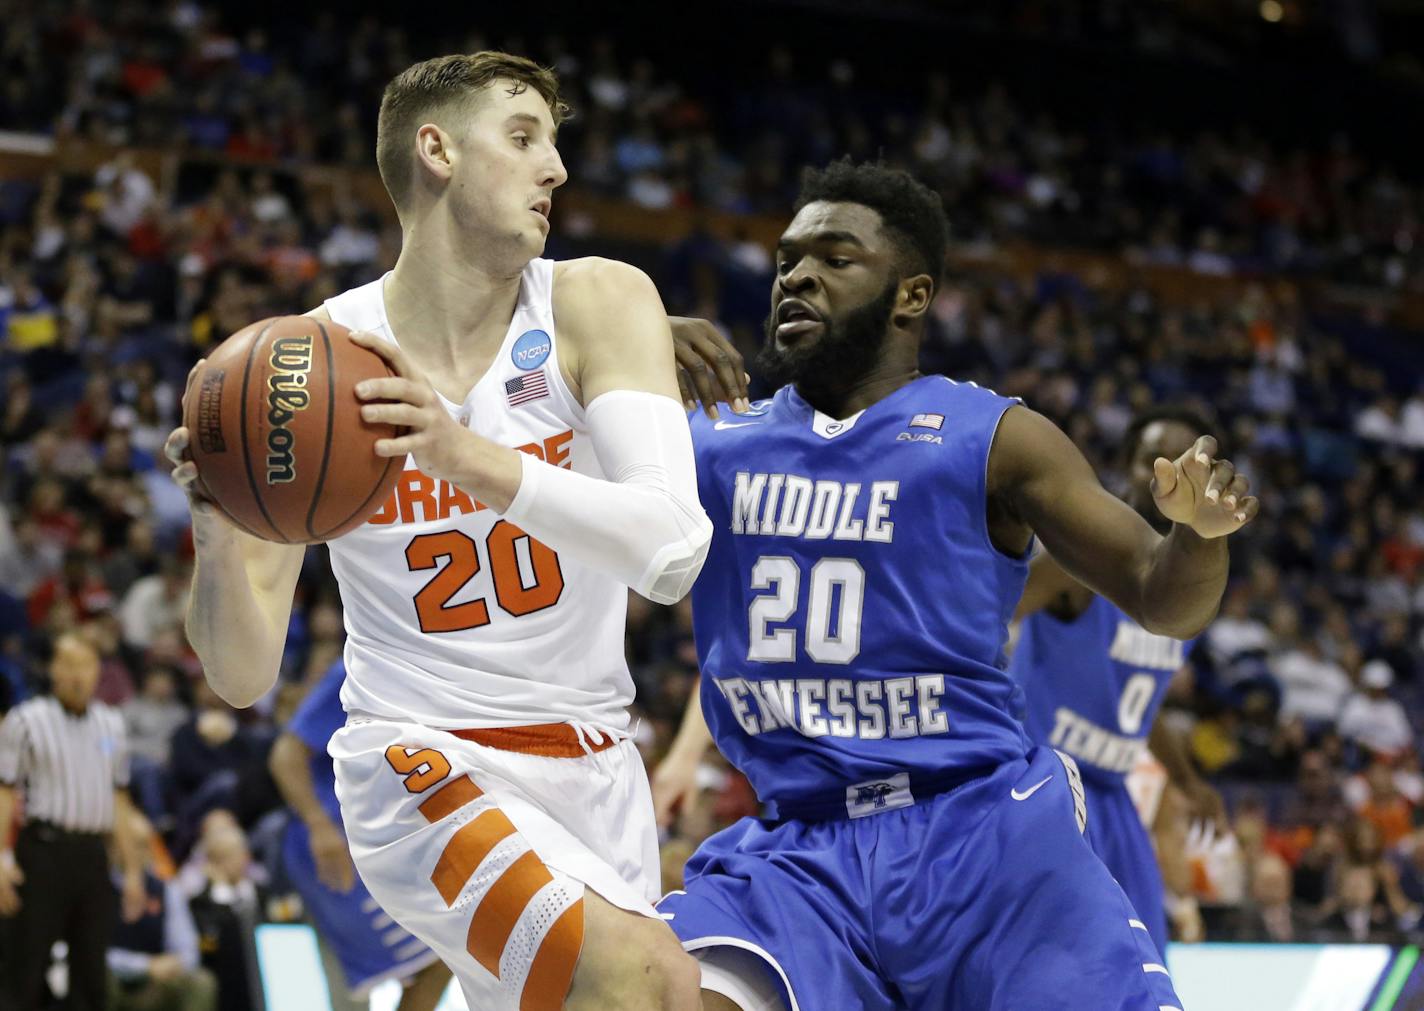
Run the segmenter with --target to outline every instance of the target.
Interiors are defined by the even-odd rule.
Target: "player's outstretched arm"
[[[1158,509],[1174,524],[1166,538],[1160,535],[1129,506],[1103,489],[1090,465],[1070,440],[1046,418],[1024,407],[1012,407],[1004,414],[990,455],[988,496],[1007,518],[1006,523],[1034,532],[1065,571],[1090,589],[1109,598],[1148,631],[1181,639],[1197,635],[1215,615],[1226,582],[1228,555],[1225,537],[1247,524],[1260,508],[1246,481],[1228,461],[1214,459],[1216,441],[1204,435],[1177,461],[1158,460],[1152,488]]]

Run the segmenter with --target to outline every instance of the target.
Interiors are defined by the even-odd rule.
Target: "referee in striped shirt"
[[[127,797],[128,759],[124,727],[119,713],[92,698],[101,666],[95,647],[75,632],[57,637],[49,667],[52,693],[14,707],[0,726],[0,918],[9,965],[0,977],[0,1006],[7,1011],[33,1011],[44,995],[44,976],[53,942],[66,940],[69,954],[70,1007],[94,1011],[105,1007],[107,978],[106,953],[114,927],[115,891],[109,871],[108,841],[112,838],[124,869],[123,909],[126,920],[140,916],[146,899],[133,810]],[[13,852],[7,845],[20,787],[24,787],[26,815]]]

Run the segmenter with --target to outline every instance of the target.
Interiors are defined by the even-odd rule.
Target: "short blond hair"
[[[376,152],[379,174],[398,212],[408,203],[413,188],[414,168],[411,146],[414,132],[419,126],[452,104],[473,97],[500,78],[535,90],[548,104],[556,129],[570,113],[569,106],[560,99],[558,78],[553,70],[526,58],[497,51],[484,51],[472,54],[452,54],[414,64],[392,80],[384,90],[378,117]]]

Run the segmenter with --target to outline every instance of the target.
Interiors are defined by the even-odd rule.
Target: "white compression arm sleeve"
[[[657,603],[673,603],[687,594],[700,571],[713,530],[698,500],[692,444],[684,408],[672,398],[646,392],[621,390],[604,393],[587,406],[586,415],[593,446],[606,479],[601,480],[544,463],[533,456],[523,456],[520,489],[503,515],[531,536],[610,575]]]

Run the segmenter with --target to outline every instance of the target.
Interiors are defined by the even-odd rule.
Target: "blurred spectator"
[[[143,652],[151,646],[157,633],[162,630],[181,628],[186,611],[191,568],[172,557],[165,557],[159,562],[159,572],[139,578],[134,582],[119,604],[118,615],[122,626],[124,644],[137,652]]]
[[[1386,661],[1372,660],[1363,665],[1360,676],[1361,690],[1350,696],[1341,713],[1338,728],[1343,737],[1381,756],[1390,757],[1396,756],[1412,746],[1414,734],[1402,705],[1387,694],[1394,681],[1394,672]]]
[[[180,674],[171,667],[157,663],[149,666],[142,677],[139,693],[123,705],[122,713],[133,746],[132,781],[136,800],[149,818],[162,827],[167,827],[171,819],[171,787],[169,770],[172,738],[178,729],[188,722],[190,711],[178,696]]]
[[[49,583],[61,570],[64,555],[63,548],[52,540],[43,536],[39,525],[33,517],[21,514],[13,525],[13,533],[10,537],[0,536],[0,583],[11,596],[22,600],[27,599],[39,585]]]
[[[292,217],[291,203],[276,186],[271,172],[262,171],[254,174],[251,181],[250,211],[254,219],[261,224],[269,224]]]
[[[1380,897],[1378,884],[1370,868],[1362,866],[1349,866],[1341,873],[1338,888],[1328,904],[1328,908],[1316,932],[1317,940],[1326,943],[1360,943],[1399,944],[1403,937],[1392,924],[1389,909]]]
[[[99,208],[99,219],[113,235],[124,239],[144,216],[156,198],[156,189],[150,177],[136,166],[132,152],[123,152],[112,161],[100,167],[94,176],[95,202]]]
[[[0,350],[10,350],[29,353],[55,345],[59,336],[58,310],[34,281],[32,273],[22,270],[15,273],[8,286],[9,290],[2,293],[5,304],[4,319],[5,324],[4,341],[0,345]]]
[[[179,697],[179,672],[168,666],[156,663],[147,668],[142,678],[139,694],[125,704],[122,713],[130,736],[132,753],[135,759],[142,757],[158,766],[168,766],[171,750],[171,740],[176,730],[189,720],[189,709]]]
[[[1292,871],[1288,863],[1278,855],[1267,852],[1258,857],[1251,874],[1251,902],[1242,906],[1232,940],[1256,942],[1300,943],[1309,937],[1309,923],[1294,904]]]
[[[110,973],[109,1006],[117,1011],[212,1011],[216,1007],[217,981],[211,973],[200,966],[199,939],[186,896],[176,883],[160,881],[148,868],[144,877],[145,900],[142,913],[135,921],[118,923],[106,958]]]
[[[1360,818],[1374,827],[1384,847],[1392,847],[1409,834],[1413,823],[1413,805],[1396,787],[1391,767],[1383,761],[1375,761],[1363,775],[1353,779],[1346,789],[1352,807]]]
[[[114,594],[122,600],[130,589],[140,578],[157,573],[161,567],[154,525],[145,518],[135,518],[128,526],[123,544],[110,552],[101,564],[102,577]]]
[[[1344,869],[1364,867],[1369,870],[1375,884],[1374,896],[1400,924],[1408,921],[1410,926],[1418,919],[1419,911],[1411,907],[1400,886],[1397,866],[1386,856],[1382,834],[1372,821],[1362,818],[1350,822],[1345,833]],[[1341,883],[1338,874],[1335,881],[1337,898],[1341,895],[1340,888]],[[1327,899],[1327,910],[1331,907]]]
[[[1209,626],[1204,638],[1205,644],[1218,668],[1227,670],[1250,659],[1265,659],[1273,644],[1271,635],[1266,625],[1252,615],[1250,610],[1251,596],[1249,589],[1243,582],[1230,586],[1224,598],[1220,614]]]
[[[1301,757],[1295,787],[1280,818],[1281,823],[1288,826],[1303,826],[1313,832],[1327,826],[1337,826],[1343,823],[1347,810],[1337,776],[1331,768],[1328,758],[1320,749],[1306,751]]]
[[[359,205],[349,201],[341,204],[339,220],[325,237],[320,246],[320,258],[323,265],[330,267],[346,267],[375,265],[380,255],[379,238],[374,228],[363,220]]]
[[[1342,831],[1332,822],[1316,831],[1294,870],[1293,897],[1309,915],[1317,919],[1333,892],[1333,886],[1344,857],[1345,847]]]
[[[204,882],[200,891],[191,899],[190,906],[199,933],[203,966],[218,979],[218,1011],[261,1011],[261,987],[254,945],[255,927],[265,919],[266,893],[257,884],[252,874],[252,863],[247,840],[240,829],[232,825],[216,827],[204,840]]]
[[[1300,634],[1298,616],[1292,605],[1280,603],[1273,612],[1273,632],[1283,649],[1272,656],[1269,667],[1282,689],[1281,713],[1283,717],[1301,717],[1309,725],[1333,725],[1340,713],[1343,700],[1350,689],[1350,681],[1342,667],[1323,653],[1320,643],[1314,634]]]
[[[195,825],[202,816],[215,807],[234,807],[240,769],[259,760],[260,747],[253,735],[242,727],[231,707],[221,700],[202,680],[195,685],[195,706],[192,717],[174,733],[171,742],[171,767],[175,799],[175,811],[184,826]]]
[[[194,840],[186,858],[177,871],[175,877],[183,891],[190,899],[198,894],[208,885],[207,840],[228,830],[241,831],[240,823],[232,811],[226,808],[215,808],[205,813],[199,820]],[[269,881],[262,864],[251,864],[248,875],[259,885],[266,885]]]

